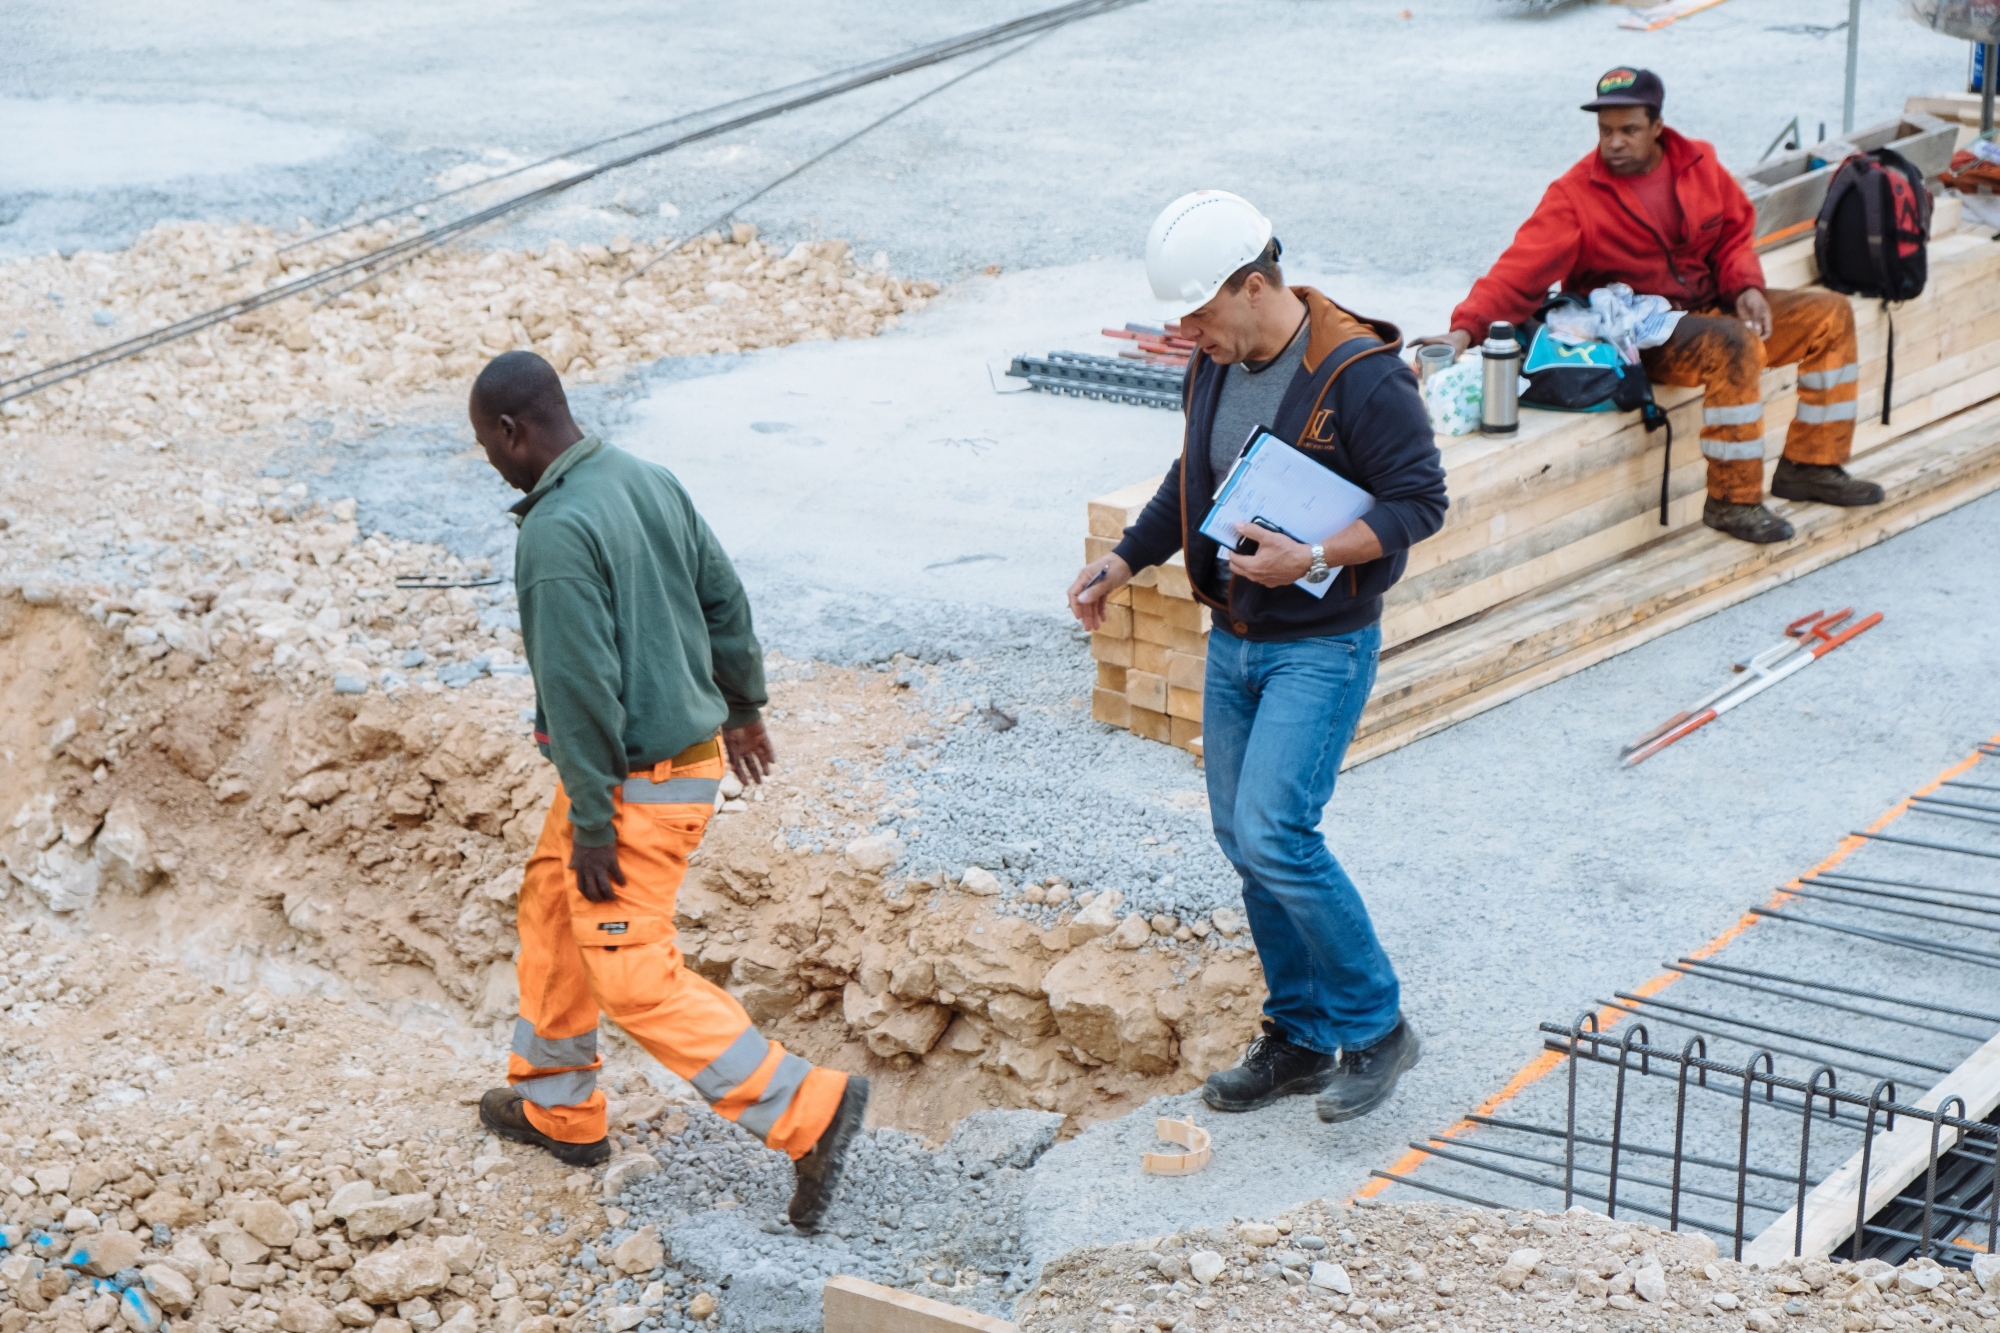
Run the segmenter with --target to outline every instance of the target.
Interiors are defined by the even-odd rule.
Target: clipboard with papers
[[[1308,545],[1322,543],[1373,509],[1376,498],[1271,434],[1267,428],[1259,427],[1225,478],[1199,531],[1232,552],[1240,539],[1235,526],[1260,519],[1295,540]],[[1323,597],[1335,581],[1330,577],[1316,584],[1300,579],[1293,585],[1317,598]]]

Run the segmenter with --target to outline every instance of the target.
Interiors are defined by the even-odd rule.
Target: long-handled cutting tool
[[[1882,621],[1879,611],[1844,629],[1835,630],[1853,614],[1850,607],[1823,618],[1817,611],[1786,626],[1787,641],[1756,655],[1749,662],[1745,676],[1705,696],[1693,709],[1676,717],[1625,747],[1622,765],[1630,768],[1812,663]]]

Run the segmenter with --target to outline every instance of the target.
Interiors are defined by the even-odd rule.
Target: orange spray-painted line
[[[1566,1055],[1546,1049],[1509,1079],[1503,1088],[1478,1105],[1471,1115],[1489,1116],[1564,1063]],[[1763,907],[1776,909],[1796,900],[1792,890],[1802,887],[1801,880],[1831,871],[1869,840],[1859,834],[1845,836],[1830,855],[1779,889]],[[1878,833],[1907,813],[1916,797],[1928,796],[1948,781],[1976,767],[1983,757],[1976,751],[1895,804],[1864,831]],[[1762,919],[1755,912],[1747,912],[1725,930],[1685,956],[1697,961],[1712,957]],[[1633,993],[1641,997],[1653,997],[1683,977],[1683,973],[1667,971],[1647,981]],[[1432,1155],[1420,1149],[1411,1149],[1389,1166],[1389,1174],[1406,1175]],[[1353,1198],[1372,1198],[1396,1182],[1377,1176],[1354,1191]],[[1624,1010],[1606,1007],[1596,1014],[1600,1032],[1631,1016]],[[1453,1139],[1479,1127],[1468,1117],[1429,1138]],[[1988,744],[2000,744],[2000,733],[1988,739]]]

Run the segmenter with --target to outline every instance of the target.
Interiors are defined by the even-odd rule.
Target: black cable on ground
[[[389,268],[425,250],[621,167],[849,92],[882,80],[1009,40],[1038,33],[1134,4],[1143,0],[1073,0],[1069,3],[896,58],[854,77],[627,154],[362,255],[127,340],[0,381],[0,403],[23,397],[112,363],[364,271]]]

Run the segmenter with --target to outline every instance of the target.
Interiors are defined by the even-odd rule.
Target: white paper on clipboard
[[[1257,432],[1227,476],[1200,531],[1232,551],[1239,539],[1235,526],[1260,518],[1306,545],[1322,543],[1374,508],[1375,498],[1264,429]],[[1335,581],[1331,577],[1316,584],[1299,580],[1293,585],[1316,597],[1323,597]]]

